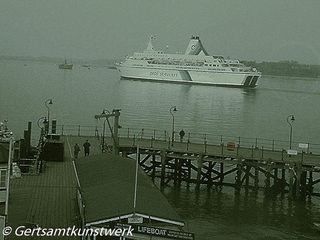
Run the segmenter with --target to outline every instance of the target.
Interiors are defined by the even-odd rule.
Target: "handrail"
[[[209,145],[227,145],[228,142],[232,142],[242,147],[261,149],[262,148],[266,150],[277,151],[281,151],[288,148],[288,141],[284,140],[277,139],[257,138],[236,136],[232,136],[206,133],[193,133],[189,132],[183,137],[183,142],[194,143]],[[124,138],[135,138],[139,132],[140,139],[153,139],[152,141],[160,140],[165,141],[170,141],[171,132],[163,129],[139,128],[120,128],[119,131],[119,137]],[[98,126],[67,124],[57,125],[57,133],[70,135],[87,136],[96,136],[100,133],[102,133],[102,127]],[[308,149],[303,150],[308,153],[315,153],[320,154],[320,143],[311,143],[307,141],[293,141],[292,144],[298,147],[298,143],[304,142],[308,144]],[[179,131],[174,133],[176,142],[180,141]],[[105,134],[106,138],[111,136],[109,132]]]

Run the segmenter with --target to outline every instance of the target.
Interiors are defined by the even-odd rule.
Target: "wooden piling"
[[[289,170],[289,197],[292,198],[293,196],[293,192],[294,176],[294,168],[293,170],[294,166],[292,165],[290,165]]]
[[[191,179],[191,173],[192,169],[191,168],[191,164],[192,164],[190,159],[188,159],[187,162],[187,187],[191,186],[190,185]]]
[[[164,188],[165,178],[165,172],[166,164],[167,160],[166,153],[163,149],[161,152],[161,180],[160,185],[162,190]]]
[[[254,169],[255,169],[255,171],[254,184],[255,190],[258,190],[259,186],[259,170],[257,165]]]
[[[267,166],[267,170],[265,174],[266,179],[265,182],[265,188],[267,192],[270,188],[270,179],[272,168],[272,164],[268,164]]]
[[[312,170],[310,171],[309,172],[308,187],[309,194],[312,194],[313,192],[313,174]]]
[[[300,196],[301,190],[301,179],[302,169],[302,165],[300,164],[296,164],[296,196]]]
[[[235,185],[236,189],[240,189],[242,184],[241,178],[242,172],[242,164],[241,160],[239,160],[237,166],[236,178]]]
[[[208,189],[212,187],[213,182],[212,181],[212,169],[214,165],[213,166],[213,162],[210,161],[209,163],[207,175],[207,187]]]
[[[221,186],[223,185],[224,175],[224,163],[221,162],[220,165],[220,175],[219,182]]]
[[[197,178],[196,189],[199,190],[200,188],[202,168],[203,162],[203,155],[200,155],[197,160]]]

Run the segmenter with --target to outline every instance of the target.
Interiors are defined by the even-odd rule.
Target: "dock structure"
[[[71,228],[83,229],[94,228],[122,228],[127,229],[130,224],[136,227],[132,230],[135,236],[154,236],[160,239],[172,239],[170,235],[177,235],[181,239],[193,240],[195,235],[180,230],[184,225],[183,221],[142,170],[139,170],[139,177],[136,207],[133,207],[135,162],[130,159],[101,152],[100,142],[96,137],[84,136],[67,136],[59,138],[64,146],[64,155],[63,159],[52,158],[43,165],[41,171],[25,173],[20,177],[12,179],[10,185],[10,196],[8,216],[8,225],[14,230],[22,226],[26,228],[64,229]],[[90,156],[85,157],[82,146],[88,140],[91,145]],[[78,159],[74,159],[73,147],[77,142],[82,148]],[[28,239],[48,239],[53,237],[41,236],[33,236]],[[79,236],[65,236],[58,239],[79,239]],[[20,237],[10,233],[7,239],[20,239]],[[100,237],[92,237],[87,239],[105,239]],[[53,142],[47,138],[48,144]],[[155,233],[150,235],[150,231]]]
[[[208,187],[215,186],[232,186],[239,190],[243,187],[249,188],[254,190],[263,189],[267,192],[282,193],[289,193],[289,197],[303,197],[309,195],[320,195],[319,192],[314,191],[314,186],[320,182],[320,156],[309,149],[298,151],[292,155],[284,148],[277,148],[274,139],[270,144],[265,146],[257,144],[257,138],[249,148],[248,144],[241,143],[240,137],[237,142],[225,142],[221,140],[218,144],[209,144],[206,136],[200,141],[190,141],[190,134],[186,140],[172,142],[169,134],[165,131],[159,134],[159,131],[153,130],[148,133],[145,129],[133,131],[132,129],[123,129],[118,136],[118,147],[117,151],[124,156],[130,156],[139,153],[139,164],[152,179],[154,181],[158,179],[162,188],[171,183],[175,186],[194,184],[197,189],[204,185]],[[113,149],[113,139],[109,136],[104,138],[104,142],[108,144],[105,149]],[[94,138],[102,140],[96,128]],[[313,151],[317,151],[317,145],[313,145]],[[66,130],[64,134],[69,133]]]

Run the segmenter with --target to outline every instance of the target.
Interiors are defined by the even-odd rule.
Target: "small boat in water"
[[[59,65],[59,69],[66,69],[71,70],[73,68],[73,64],[68,64],[66,59],[65,58],[65,63]]]

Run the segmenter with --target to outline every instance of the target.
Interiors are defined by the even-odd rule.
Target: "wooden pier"
[[[280,150],[275,148],[274,141],[272,145],[268,147],[258,146],[254,144],[250,147],[233,142],[222,142],[219,144],[209,144],[205,139],[202,143],[196,142],[191,142],[189,137],[180,142],[170,140],[169,135],[165,132],[157,137],[155,129],[148,134],[143,130],[136,134],[131,130],[120,132],[117,142],[116,151],[123,155],[136,159],[137,152],[139,152],[139,164],[144,170],[153,180],[158,182],[162,188],[169,184],[179,187],[183,185],[189,187],[193,185],[198,189],[203,186],[209,187],[216,186],[232,186],[239,190],[243,187],[254,190],[263,189],[268,193],[288,193],[290,197],[304,197],[308,195],[320,195],[320,191],[315,191],[315,187],[320,181],[320,155],[314,154],[307,150],[307,152],[301,151],[295,155],[289,155],[285,149]],[[95,134],[94,139],[105,143],[105,151],[113,151],[114,147],[114,139],[110,136],[105,137],[102,141],[102,136],[98,134],[98,128],[90,134]],[[72,135],[66,130],[64,134]],[[81,133],[75,135],[76,138]]]

